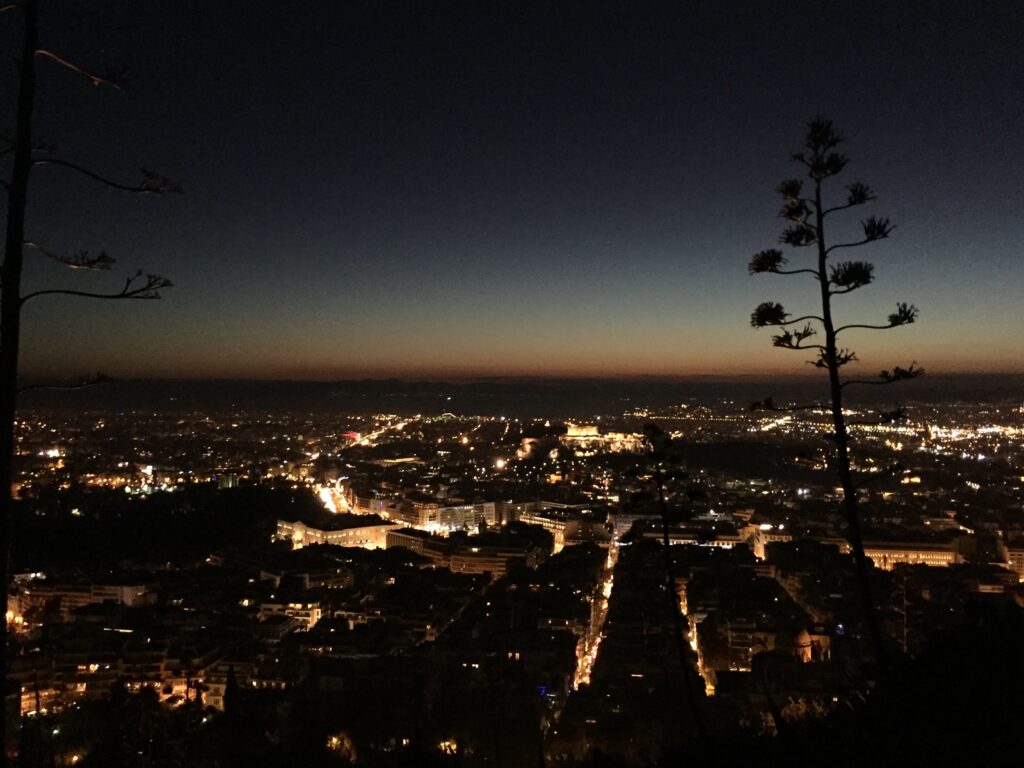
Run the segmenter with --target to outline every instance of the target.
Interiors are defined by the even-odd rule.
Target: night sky
[[[880,199],[855,213],[889,215],[898,225],[893,238],[850,255],[876,262],[876,283],[839,302],[839,320],[881,322],[900,299],[921,307],[919,324],[892,331],[848,335],[868,372],[916,360],[932,371],[1021,371],[1024,269],[1024,8],[1017,2],[967,3],[679,2],[675,3],[289,2],[44,1],[42,44],[84,64],[124,63],[135,73],[127,93],[91,86],[41,61],[37,135],[68,159],[131,180],[144,165],[183,183],[184,196],[134,197],[112,192],[52,168],[37,169],[31,186],[28,236],[55,250],[106,249],[120,261],[111,274],[71,273],[30,254],[24,290],[56,285],[100,290],[136,267],[166,275],[177,284],[158,302],[32,301],[25,310],[21,365],[27,375],[69,375],[98,370],[117,376],[345,378],[371,376],[734,374],[808,370],[800,353],[771,349],[768,332],[750,329],[749,313],[760,300],[779,299],[792,311],[814,310],[815,285],[808,279],[746,274],[750,254],[774,245],[778,232],[776,183],[798,173],[787,154],[798,149],[805,121],[818,113],[836,121],[853,161],[840,182],[865,181]],[[2,132],[13,129],[14,77],[9,64],[21,23],[9,13],[0,19]]]

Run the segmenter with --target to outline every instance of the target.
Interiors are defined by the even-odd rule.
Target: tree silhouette
[[[98,292],[61,289],[44,289],[22,294],[23,259],[26,253],[33,253],[56,261],[71,269],[109,270],[116,261],[107,252],[58,254],[26,236],[25,227],[29,180],[34,167],[49,166],[70,170],[103,185],[122,191],[143,194],[158,194],[181,191],[181,187],[157,173],[143,169],[141,181],[128,184],[115,181],[73,162],[56,156],[52,149],[35,143],[32,121],[36,98],[36,59],[48,61],[95,85],[123,89],[127,86],[125,70],[113,70],[101,73],[90,71],[39,45],[39,0],[23,0],[17,3],[0,6],[0,17],[22,14],[22,47],[18,61],[18,88],[14,136],[0,138],[0,157],[10,157],[11,167],[9,181],[0,181],[7,196],[7,214],[0,294],[0,486],[0,537],[6,542],[4,558],[5,612],[10,548],[10,520],[13,502],[11,487],[13,478],[14,422],[16,410],[21,311],[26,302],[45,296],[61,295],[100,299],[159,299],[160,290],[172,286],[171,282],[162,276],[138,271],[126,278],[121,286],[108,292]],[[88,386],[104,379],[103,375],[91,375],[63,388]]]
[[[836,325],[832,313],[832,298],[849,294],[874,282],[874,265],[864,261],[830,261],[837,251],[865,246],[888,238],[895,227],[888,218],[871,216],[861,220],[862,236],[851,241],[828,244],[825,224],[835,214],[872,202],[876,196],[868,186],[858,181],[847,185],[845,202],[829,205],[824,198],[826,183],[843,171],[849,159],[836,149],[843,140],[830,121],[819,117],[808,122],[803,151],[792,154],[792,159],[803,167],[811,189],[806,192],[804,179],[785,180],[776,188],[784,201],[778,215],[789,223],[780,236],[780,243],[793,248],[813,248],[818,258],[807,268],[789,268],[787,259],[779,249],[766,249],[753,256],[748,267],[751,274],[808,275],[819,285],[821,314],[791,315],[778,302],[763,302],[751,314],[751,323],[754,328],[773,327],[779,330],[772,338],[773,346],[790,350],[811,350],[815,356],[809,363],[828,372],[833,449],[831,459],[841,483],[848,538],[854,556],[866,627],[879,663],[885,663],[885,648],[871,591],[868,563],[864,551],[856,488],[850,462],[850,424],[842,407],[845,388],[856,385],[886,385],[918,377],[924,372],[915,364],[882,371],[877,379],[842,379],[841,369],[858,358],[852,349],[839,346],[840,335],[852,329],[887,330],[915,322],[919,313],[915,306],[900,302],[885,323]],[[772,410],[800,410],[823,407],[817,404],[779,408],[770,397],[751,407]],[[905,415],[902,409],[879,413],[876,423],[890,422]],[[812,341],[822,333],[823,343]]]

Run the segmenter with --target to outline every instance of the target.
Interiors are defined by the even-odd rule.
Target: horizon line
[[[763,372],[757,373],[649,374],[465,374],[447,375],[436,373],[413,375],[378,374],[337,378],[320,378],[296,376],[162,376],[158,375],[108,376],[104,383],[123,383],[172,382],[193,383],[252,383],[273,384],[277,383],[328,384],[384,382],[417,383],[454,383],[462,384],[480,382],[642,382],[646,381],[667,383],[694,381],[718,382],[772,380],[812,380],[821,378],[817,372],[802,372],[776,373]],[[981,371],[941,370],[927,373],[920,379],[959,377],[1024,377],[1024,371]],[[33,382],[63,382],[82,378],[82,376],[57,376],[26,373],[20,379]]]

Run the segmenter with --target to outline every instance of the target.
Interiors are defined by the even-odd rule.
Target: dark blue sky
[[[880,195],[871,210],[898,222],[894,238],[856,255],[877,262],[877,283],[846,299],[838,311],[843,320],[882,320],[898,299],[921,307],[920,324],[888,333],[850,337],[869,371],[915,359],[933,370],[1021,370],[1024,219],[1024,17],[1018,3],[679,3],[123,2],[45,2],[43,44],[84,63],[126,62],[136,75],[128,93],[93,88],[42,62],[37,129],[64,156],[116,175],[151,166],[185,184],[185,196],[128,198],[45,168],[33,178],[29,236],[55,249],[107,248],[121,264],[167,274],[176,284],[161,302],[38,301],[26,306],[22,357],[25,372],[70,374],[97,369],[116,375],[343,377],[371,375],[728,373],[801,370],[803,359],[771,348],[766,333],[749,329],[749,311],[761,300],[779,298],[793,309],[812,309],[813,285],[745,273],[749,254],[774,244],[779,228],[774,185],[797,170],[786,158],[799,145],[805,119],[826,114],[844,131],[852,161],[845,181],[867,181]],[[27,271],[27,288],[52,284],[100,287],[118,276],[69,274],[36,260]],[[8,68],[1,82],[5,132],[13,121],[13,75]],[[17,24],[6,18],[0,44],[12,47]]]

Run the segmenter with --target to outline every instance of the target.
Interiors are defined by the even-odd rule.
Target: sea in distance
[[[642,409],[659,409],[679,404],[748,407],[753,401],[771,397],[779,404],[826,402],[828,391],[826,377],[790,377],[722,377],[599,379],[494,378],[459,381],[411,381],[399,379],[327,381],[201,380],[114,380],[79,390],[33,389],[22,394],[20,408],[45,410],[185,412],[208,411],[339,413],[361,414],[378,413],[437,415],[448,412],[460,416],[506,416],[512,418],[581,419],[596,416],[616,416]],[[1019,407],[1024,405],[1024,374],[940,374],[887,386],[849,387],[847,401],[851,406],[883,407],[950,404]]]

